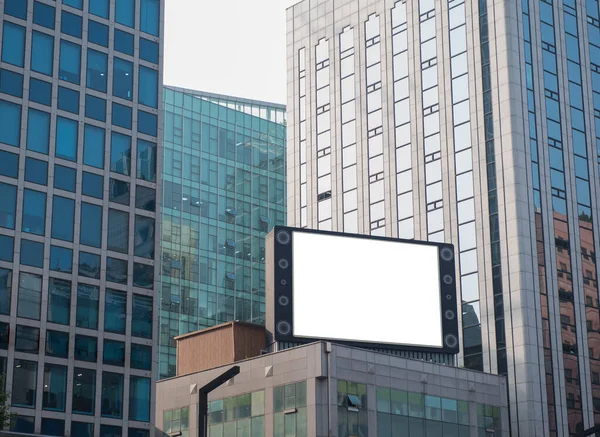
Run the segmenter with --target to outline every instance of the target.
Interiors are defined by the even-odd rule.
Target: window
[[[51,232],[52,239],[53,238],[71,242],[73,241],[74,218],[75,214],[75,200],[66,198],[55,195],[53,199],[52,225]]]
[[[104,129],[86,124],[84,130],[84,153],[83,160],[83,164],[102,169],[104,166],[104,157],[105,135]]]
[[[5,261],[11,263],[13,262],[14,240],[13,237],[6,236],[4,235],[0,235],[0,261]]]
[[[5,176],[16,179],[18,176],[18,169],[19,155],[12,153],[6,151],[0,150],[0,175]]]
[[[23,90],[23,75],[18,73],[3,69],[0,69],[0,92],[1,92],[17,97],[21,98]]]
[[[160,6],[158,0],[141,0],[140,17],[140,30],[147,33],[151,34],[155,36],[159,36],[159,28]]]
[[[131,334],[132,336],[150,339],[152,338],[152,309],[153,299],[149,296],[134,294],[133,297],[132,324]]]
[[[122,435],[122,428],[119,426],[105,425],[101,425],[100,430],[100,437],[121,437]]]
[[[153,182],[156,180],[156,144],[138,138],[137,155],[137,178]]]
[[[24,189],[23,211],[22,228],[23,232],[39,235],[44,235],[46,210],[46,194],[44,193],[28,189]]]
[[[103,359],[103,363],[109,365],[117,366],[121,366],[121,367],[125,365],[125,343],[120,341],[111,340],[105,339],[104,342]]]
[[[89,12],[94,15],[107,19],[109,18],[109,14],[110,2],[109,0],[89,0]]]
[[[105,25],[89,19],[88,24],[88,41],[92,43],[100,45],[104,47],[108,47],[109,33],[109,28]]]
[[[62,117],[57,117],[56,128],[56,147],[55,156],[61,158],[76,162],[77,158],[78,128],[78,121],[73,120]]]
[[[63,87],[59,87],[58,94],[58,109],[59,109],[76,114],[79,114],[79,92]]]
[[[0,143],[4,143],[12,146],[19,147],[20,143],[21,117],[21,106],[16,104],[1,100],[0,101]]]
[[[49,147],[50,125],[50,114],[30,108],[28,112],[28,125],[27,129],[28,133],[27,138],[27,149],[40,153],[48,154]]]
[[[29,240],[21,239],[21,249],[20,264],[39,268],[43,268],[44,255],[44,244],[39,242]]]
[[[71,435],[79,437],[94,437],[94,423],[78,422],[73,421],[71,424]]]
[[[39,350],[39,345],[40,329],[38,328],[28,326],[16,325],[15,348],[16,351],[34,354],[38,354]]]
[[[102,404],[101,413],[102,417],[122,418],[123,394],[124,383],[122,374],[103,372],[102,377],[102,393],[101,406]]]
[[[65,411],[66,397],[67,367],[53,364],[45,364],[44,373],[44,380],[43,405],[43,409],[55,411]],[[63,434],[57,434],[62,436]]]
[[[82,10],[83,5],[82,0],[62,0],[63,4],[73,7],[77,9]]]
[[[148,289],[152,289],[154,282],[154,270],[153,266],[138,263],[134,263],[133,284],[136,287]]]
[[[84,252],[80,252],[79,259],[79,268],[78,272],[79,276],[95,279],[100,279],[100,256],[93,254]]]
[[[114,29],[114,50],[134,57],[134,35],[117,29]]]
[[[55,165],[54,170],[54,188],[55,188],[71,192],[75,192],[77,171],[72,168],[59,165]]]
[[[189,437],[189,411],[189,407],[186,407],[178,409],[163,411],[163,428],[165,433],[174,434],[181,432],[181,436]],[[223,405],[222,407],[223,401],[213,401],[209,407],[209,414],[211,414],[210,421],[209,423],[221,423],[223,420],[222,415]],[[217,404],[220,403],[220,408],[219,413],[221,413],[221,417],[215,421],[213,414],[213,405]],[[264,432],[259,435],[264,437]],[[260,437],[258,436],[253,436],[254,437]]]
[[[118,126],[122,127],[126,129],[131,129],[132,125],[132,108],[130,107],[113,102],[112,107],[112,124]]]
[[[44,4],[34,0],[33,19],[33,23],[37,24],[44,27],[54,30],[55,26],[55,8],[49,5]]]
[[[12,287],[12,274],[11,270],[0,268],[0,314],[6,315],[10,315],[10,306]]]
[[[71,282],[54,278],[50,278],[49,281],[48,312],[47,317],[49,322],[66,325],[69,325],[70,315],[71,287]]]
[[[40,318],[41,293],[42,285],[42,277],[37,275],[22,272],[20,275],[18,298],[18,303],[17,316],[19,317],[37,320],[41,319]]]
[[[11,419],[10,430],[14,432],[18,432],[22,433],[33,434],[34,432],[34,417],[25,416],[19,415],[14,415]]]
[[[13,381],[11,397],[11,406],[35,408],[36,400],[37,370],[37,363],[35,362],[18,359],[14,359]]]
[[[42,185],[47,185],[48,173],[48,162],[27,157],[25,165],[25,179],[26,181]]]
[[[80,335],[76,335],[75,340],[75,347],[74,354],[76,360],[91,362],[97,362],[97,340],[95,337],[91,337]]]
[[[80,223],[82,224],[80,234],[80,243],[86,245],[94,247],[101,247],[102,233],[102,207],[100,206],[82,202],[81,207],[81,218]]]
[[[76,327],[78,327],[96,330],[98,326],[99,296],[99,288],[95,286],[83,284],[79,283],[77,291]]]
[[[127,281],[128,269],[127,261],[119,259],[108,257],[106,263],[107,261],[106,270],[106,280],[110,282],[114,282],[120,284],[127,285]]]
[[[139,94],[138,99],[140,103],[157,109],[158,101],[158,71],[145,67],[141,66],[139,68]]]
[[[0,204],[0,227],[11,229],[15,228],[16,200],[17,187],[12,185],[5,184],[0,182],[0,198],[4,200]]]
[[[96,371],[92,369],[74,368],[73,396],[72,409],[74,413],[93,415],[94,414],[95,400],[96,376]],[[80,435],[72,433],[73,436]]]
[[[50,76],[52,76],[53,72],[54,37],[43,33],[34,31],[32,37],[31,66],[31,70],[37,72]]]
[[[106,93],[107,89],[107,67],[108,63],[106,54],[95,50],[89,49],[88,52],[87,65],[86,86],[91,89]]]
[[[137,376],[131,376],[130,379],[129,404],[129,419],[139,421],[146,422],[150,422],[150,405],[151,389],[150,378],[146,378]]]
[[[142,209],[147,211],[154,212],[156,208],[156,194],[154,189],[153,189],[138,185],[136,188],[136,208]]]
[[[128,436],[126,437],[149,437],[149,431],[144,429],[129,428],[128,431]],[[182,437],[184,437],[183,434]]]
[[[50,270],[56,271],[64,273],[72,273],[72,250],[67,248],[56,246],[51,246],[50,253]]]
[[[19,0],[6,0],[4,7],[4,14],[12,16],[19,18],[23,20],[27,20],[27,1]]]
[[[119,173],[126,175],[130,175],[130,171],[131,165],[130,166],[131,154],[131,137],[116,132],[112,132],[111,143],[111,157],[110,170]]]
[[[139,46],[140,58],[144,60],[155,64],[159,64],[159,47],[158,43],[152,41],[144,38],[140,38],[139,42]]]
[[[9,340],[10,326],[8,323],[0,322],[0,349],[7,350],[9,345]],[[3,361],[0,365],[1,365],[1,373],[5,376],[6,368],[6,362]],[[3,379],[3,386],[5,385],[4,382],[5,382]]]
[[[85,100],[85,116],[102,122],[106,122],[106,102],[104,99],[87,94]]]
[[[134,242],[135,256],[153,259],[154,257],[155,236],[154,231],[154,219],[141,216],[136,216],[135,221],[135,229]]]
[[[115,19],[117,23],[133,28],[135,21],[135,0],[117,0],[115,7]]]
[[[61,358],[68,358],[69,338],[69,333],[60,331],[46,330],[46,355]]]
[[[128,253],[129,233],[129,213],[111,209],[109,211],[108,234],[108,249],[123,253]]]
[[[42,418],[41,425],[41,433],[46,436],[65,436],[65,421],[60,419]]]
[[[52,238],[68,241],[73,241],[74,212],[75,204],[74,200],[58,196],[54,196],[53,203],[52,232]],[[68,268],[70,273],[71,266],[70,263],[70,254],[69,259],[68,266],[63,264],[61,268]]]
[[[124,205],[129,205],[130,201],[130,184],[127,182],[114,179],[110,179],[109,190],[109,201]]]
[[[38,103],[48,106],[51,106],[52,94],[52,86],[50,83],[39,80],[34,78],[30,78],[30,83],[29,100]]]
[[[103,198],[103,178],[102,176],[87,172],[83,172],[82,181],[82,194],[84,195],[101,199]]]
[[[127,298],[125,293],[114,290],[106,289],[105,306],[105,331],[121,334],[125,334],[126,312],[126,306]]]
[[[59,75],[59,79],[80,85],[81,54],[81,47],[78,45],[61,39],[60,46]]]
[[[81,38],[82,32],[82,17],[78,15],[73,14],[63,10],[62,12],[61,25],[61,32],[68,35],[78,38]]]
[[[114,58],[113,79],[113,95],[128,100],[132,100],[133,94],[133,64],[130,62],[116,57]]]
[[[138,110],[138,132],[140,132],[152,136],[157,136],[157,115],[149,113],[144,111]]]
[[[152,364],[152,347],[133,343],[131,345],[131,362],[130,364],[132,368],[137,369],[150,371]]]
[[[2,54],[1,58],[2,62],[22,67],[24,66],[25,30],[25,28],[7,21],[4,21]]]

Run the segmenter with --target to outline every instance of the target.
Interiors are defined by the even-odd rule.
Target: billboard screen
[[[275,229],[274,274],[275,340],[297,342],[323,339],[360,345],[385,346],[403,349],[423,349],[454,353],[458,351],[456,311],[457,307],[454,277],[454,250],[451,245],[280,227]]]

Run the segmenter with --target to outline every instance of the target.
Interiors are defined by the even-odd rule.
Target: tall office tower
[[[305,0],[288,9],[288,159],[288,220],[291,225],[412,239],[455,243],[462,308],[461,366],[508,375],[513,436],[565,436],[600,423],[600,322],[596,255],[599,249],[600,139],[600,19],[597,0]]]
[[[154,292],[159,274],[153,263],[160,243],[155,228],[155,200],[160,189],[158,171],[161,159],[162,116],[161,111],[163,0],[0,0],[0,362],[4,389],[11,393],[14,431],[56,436],[119,436],[138,437],[153,436],[156,368],[157,302]]]
[[[162,231],[162,261],[160,297],[159,378],[176,376],[176,350],[174,337],[233,320],[247,321],[259,324],[265,324],[265,235],[276,225],[286,225],[285,168],[286,106],[165,86],[163,97],[164,109],[164,151],[163,200],[161,213]]]

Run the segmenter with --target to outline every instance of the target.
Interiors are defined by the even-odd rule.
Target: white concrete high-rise
[[[303,0],[287,10],[288,128],[288,221],[289,225],[412,239],[455,243],[461,303],[461,366],[508,375],[513,436],[566,436],[600,423],[600,316],[596,261],[599,248],[600,148],[600,17],[597,0]]]

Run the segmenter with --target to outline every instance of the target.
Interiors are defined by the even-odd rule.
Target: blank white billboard
[[[293,336],[301,338],[328,339],[355,342],[381,343],[439,348],[443,347],[438,248],[434,246],[401,242],[303,232],[293,232]]]

